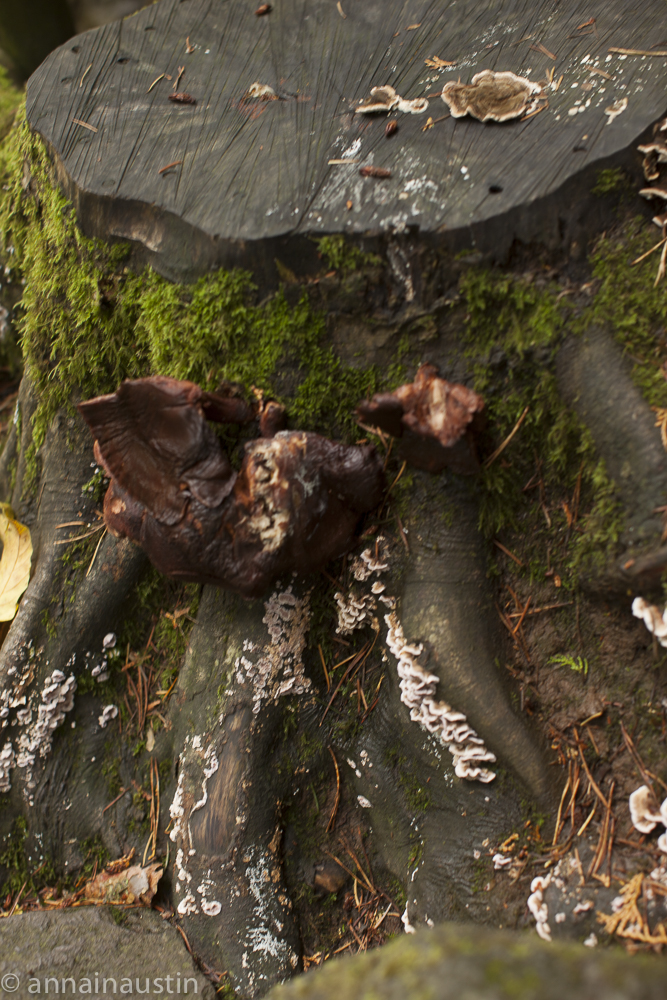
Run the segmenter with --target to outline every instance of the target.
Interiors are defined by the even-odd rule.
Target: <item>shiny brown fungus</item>
[[[462,385],[451,383],[439,377],[438,369],[434,365],[426,364],[419,369],[412,384],[402,385],[392,393],[379,394],[357,406],[357,416],[363,423],[375,426],[400,439],[399,452],[408,463],[431,472],[437,472],[447,467],[462,473],[475,473],[479,467],[471,432],[480,425],[484,402],[478,394]]]
[[[260,436],[264,438],[272,438],[280,431],[285,430],[287,426],[287,414],[283,406],[274,401],[268,401],[263,405],[259,419],[259,426]]]
[[[165,378],[152,378],[123,383],[115,394],[86,402],[79,407],[96,440],[95,453],[112,479],[104,502],[104,519],[111,532],[140,544],[158,570],[180,579],[217,584],[251,597],[260,596],[281,573],[314,571],[353,546],[360,516],[380,503],[384,487],[382,464],[372,446],[346,446],[308,432],[274,431],[283,418],[279,404],[269,404],[264,430],[275,434],[247,443],[241,469],[236,475],[215,433],[207,422],[207,411],[218,419],[227,412],[232,422],[243,422],[253,415],[248,405],[234,397],[205,393],[194,384]]]

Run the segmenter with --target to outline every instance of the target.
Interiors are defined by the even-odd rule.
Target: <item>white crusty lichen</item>
[[[283,591],[275,591],[265,603],[265,614],[262,620],[267,627],[270,641],[262,646],[247,639],[243,646],[243,654],[235,660],[236,678],[238,683],[244,686],[249,680],[253,688],[253,714],[259,713],[263,701],[272,702],[287,694],[302,694],[310,689],[311,681],[304,674],[303,656],[310,619],[310,609],[309,594],[299,597],[293,594],[291,584]]]
[[[261,957],[277,959],[284,968],[296,969],[299,961],[298,956],[284,938],[283,907],[279,892],[280,872],[276,851],[278,836],[274,837],[268,848],[250,847],[245,856],[245,876],[253,908],[252,920],[244,932],[244,952],[242,964],[248,971],[251,986],[267,978],[261,970]],[[252,971],[248,962],[248,956],[253,952],[256,958]]]
[[[202,880],[196,891],[202,899],[197,900],[191,889],[192,874],[188,867],[189,861],[197,853],[192,844],[190,821],[193,814],[205,807],[208,801],[208,781],[219,768],[219,760],[213,743],[204,748],[201,735],[186,736],[184,748],[180,756],[179,778],[175,794],[169,810],[173,826],[169,835],[171,840],[178,845],[175,862],[176,892],[186,892],[177,907],[178,913],[183,916],[202,912],[209,917],[220,914],[221,904],[216,900],[207,898],[211,889],[216,887],[209,876]],[[193,783],[188,781],[188,785],[193,785],[198,790],[193,794],[192,788],[186,793],[186,776],[192,769],[187,765],[196,760],[200,772]],[[194,794],[200,796],[193,802]]]

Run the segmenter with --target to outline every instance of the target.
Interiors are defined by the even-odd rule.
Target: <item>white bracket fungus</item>
[[[118,716],[118,707],[112,704],[104,707],[102,714],[98,718],[98,723],[101,729],[106,728],[107,724]]]
[[[11,789],[10,772],[16,765],[14,750],[11,741],[7,741],[0,752],[0,793],[8,793]]]
[[[662,802],[659,812],[653,811],[652,793],[647,785],[642,785],[629,796],[629,808],[633,825],[641,834],[650,834],[659,823],[667,828],[667,798]],[[658,838],[658,848],[667,854],[667,831]]]
[[[632,612],[635,617],[643,620],[648,630],[656,636],[660,645],[667,648],[667,621],[665,618],[665,614],[660,612],[656,606],[649,604],[643,597],[638,597],[633,600],[632,607]]]
[[[608,116],[608,120],[607,125],[610,125],[614,120],[614,119],[625,111],[628,105],[628,98],[624,97],[605,109],[604,113]]]
[[[538,104],[543,95],[542,87],[526,78],[518,76],[511,72],[497,72],[485,70],[473,76],[471,84],[466,85],[452,80],[444,85],[441,96],[449,108],[453,118],[460,118],[470,115],[482,122],[492,121],[503,122],[530,114],[537,110]]]
[[[368,114],[398,110],[405,113],[420,114],[426,111],[429,103],[426,98],[419,98],[411,100],[406,100],[399,95],[391,85],[385,85],[378,87],[373,87],[370,92],[370,96],[361,101],[355,109],[355,113]]]
[[[76,677],[72,674],[67,680],[63,671],[54,670],[51,675],[46,677],[44,687],[41,694],[42,703],[38,706],[38,720],[19,736],[17,743],[19,751],[16,758],[16,766],[26,770],[26,787],[30,790],[34,789],[36,784],[33,777],[32,768],[38,755],[43,758],[47,756],[51,748],[54,730],[64,721],[66,714],[74,708],[74,695],[77,685]]]
[[[535,877],[531,883],[531,894],[528,898],[527,903],[528,908],[536,921],[536,929],[539,936],[546,941],[551,941],[551,933],[548,921],[548,908],[543,895],[551,880],[551,875]]]
[[[401,625],[395,612],[396,599],[385,594],[385,584],[375,579],[365,592],[359,588],[344,594],[338,592],[335,596],[338,607],[338,634],[349,634],[366,623],[376,630],[380,628],[375,614],[379,601],[392,610],[383,618],[388,628],[387,646],[398,662],[398,669],[402,702],[409,708],[411,720],[419,723],[431,733],[437,735],[453,756],[455,772],[458,777],[487,783],[495,779],[495,773],[479,764],[496,761],[495,756],[486,748],[482,739],[468,723],[465,715],[435,698],[439,677],[424,670],[417,661],[423,651],[423,645],[411,645],[406,642]],[[351,562],[350,568],[355,582],[366,585],[374,574],[378,576],[389,568],[385,539],[379,535],[374,555],[370,546]]]
[[[250,99],[266,101],[280,100],[274,89],[270,86],[266,84],[262,84],[258,82],[254,82],[248,89],[244,96],[245,99]]]

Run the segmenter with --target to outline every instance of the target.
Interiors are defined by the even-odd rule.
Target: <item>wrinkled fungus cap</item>
[[[286,572],[312,572],[352,547],[360,516],[380,503],[385,485],[382,464],[373,446],[346,446],[310,432],[277,430],[286,416],[279,404],[266,404],[261,422],[262,437],[248,443],[237,475],[206,417],[241,424],[254,417],[254,410],[236,396],[204,392],[193,383],[158,377],[123,383],[116,393],[81,404],[79,408],[95,438],[95,455],[112,478],[104,501],[104,520],[111,533],[139,543],[158,570],[179,579],[221,585],[250,597],[260,596],[277,577]]]
[[[533,111],[542,92],[540,85],[510,72],[497,72],[485,70],[473,76],[471,84],[462,84],[453,80],[444,85],[441,96],[450,109],[452,117],[461,118],[468,114],[482,122],[492,121],[503,122],[522,116]]]
[[[96,457],[119,486],[164,524],[175,524],[183,518],[188,498],[194,496],[206,507],[217,507],[233,488],[235,475],[217,436],[207,423],[207,418],[220,422],[244,423],[253,417],[252,409],[238,397],[205,392],[193,383],[160,376],[149,378],[123,382],[115,393],[79,404],[78,408],[96,440]]]
[[[403,456],[411,465],[436,473],[448,466],[462,473],[477,472],[478,464],[468,433],[480,421],[485,402],[480,396],[466,387],[440,378],[435,365],[425,364],[420,367],[412,383],[401,386],[392,393],[378,394],[369,401],[363,401],[357,408],[357,417],[361,422],[373,425],[402,440],[401,449]]]

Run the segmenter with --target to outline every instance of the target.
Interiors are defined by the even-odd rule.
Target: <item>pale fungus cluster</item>
[[[11,741],[7,741],[0,752],[0,793],[5,794],[11,790],[11,781],[10,779],[11,771],[16,765],[14,749]]]
[[[410,718],[438,737],[452,755],[456,777],[488,783],[495,779],[495,773],[482,765],[488,762],[493,762],[497,759],[486,747],[483,740],[468,723],[465,715],[441,700],[436,700],[436,691],[439,680],[438,676],[429,672],[418,662],[424,651],[423,644],[411,644],[406,641],[401,624],[396,613],[392,611],[384,617],[388,628],[387,645],[398,662],[398,673],[400,680],[401,700],[410,709]]]
[[[386,586],[377,578],[389,568],[385,539],[381,535],[377,540],[375,555],[370,547],[353,560],[351,568],[355,583],[345,594],[338,592],[335,596],[338,607],[338,633],[347,634],[367,624],[379,632],[380,627],[377,616],[378,600],[390,610],[383,616],[387,629],[386,642],[388,648],[396,660],[402,701],[410,711],[410,718],[438,737],[452,754],[455,773],[458,777],[487,783],[495,779],[495,773],[482,765],[497,759],[486,747],[483,740],[468,723],[465,715],[435,696],[439,677],[429,672],[418,662],[425,650],[422,644],[407,643],[396,609],[396,599],[385,592]]]
[[[20,735],[17,741],[18,752],[16,758],[16,766],[26,770],[26,788],[32,791],[36,785],[33,774],[33,767],[38,756],[45,759],[51,749],[54,731],[65,720],[65,715],[73,709],[77,680],[72,673],[68,678],[59,670],[54,670],[45,680],[45,685],[41,693],[41,702],[38,706],[36,721]],[[32,723],[32,711],[24,723]]]
[[[193,886],[193,876],[188,866],[188,862],[197,852],[192,846],[190,823],[193,814],[205,807],[208,801],[208,781],[219,768],[219,760],[212,743],[204,748],[201,735],[186,736],[184,748],[180,756],[179,778],[177,788],[169,811],[173,825],[169,835],[172,842],[178,844],[175,862],[176,890],[184,893],[177,908],[180,917],[201,912],[208,916],[215,916],[220,913],[221,905],[219,901],[207,897],[213,884],[203,880],[198,887]],[[199,758],[201,765],[200,797],[191,806],[191,793],[186,791],[186,776],[185,757],[189,750]]]
[[[109,722],[118,717],[118,707],[112,704],[104,707],[102,713],[98,718],[98,723],[101,728],[106,728]]]
[[[629,808],[633,825],[641,834],[651,834],[659,824],[663,825],[666,829],[658,838],[657,845],[662,852],[667,853],[667,799],[666,797],[658,809],[651,789],[646,785],[642,785],[629,796]]]
[[[660,645],[667,648],[667,612],[660,612],[656,606],[649,604],[643,597],[638,597],[633,600],[632,607],[632,612],[634,616],[644,621],[646,627],[656,638]]]
[[[355,109],[355,113],[370,114],[383,112],[387,113],[397,110],[404,113],[419,114],[423,113],[427,110],[429,102],[426,98],[419,98],[411,100],[407,100],[401,97],[391,85],[384,85],[377,87],[373,87],[370,92],[370,96],[361,101]]]
[[[644,155],[643,168],[645,178],[652,186],[641,189],[639,194],[648,199],[654,199],[660,203],[660,209],[652,221],[663,230],[667,222],[667,180],[664,176],[667,159],[667,118],[660,121],[654,126],[652,140],[648,143],[639,146],[638,150]]]
[[[258,714],[263,701],[273,702],[288,694],[302,694],[310,689],[311,683],[304,673],[303,656],[310,619],[309,595],[297,597],[290,586],[283,591],[275,591],[265,603],[265,614],[262,620],[267,627],[270,641],[262,647],[248,639],[244,641],[242,655],[235,660],[236,680],[242,687],[249,681],[253,688],[253,713]]]
[[[531,883],[531,893],[528,898],[527,905],[536,922],[536,929],[539,936],[546,941],[551,941],[551,932],[548,920],[548,906],[544,899],[544,893],[551,880],[551,874],[544,876],[539,876],[533,879]]]

